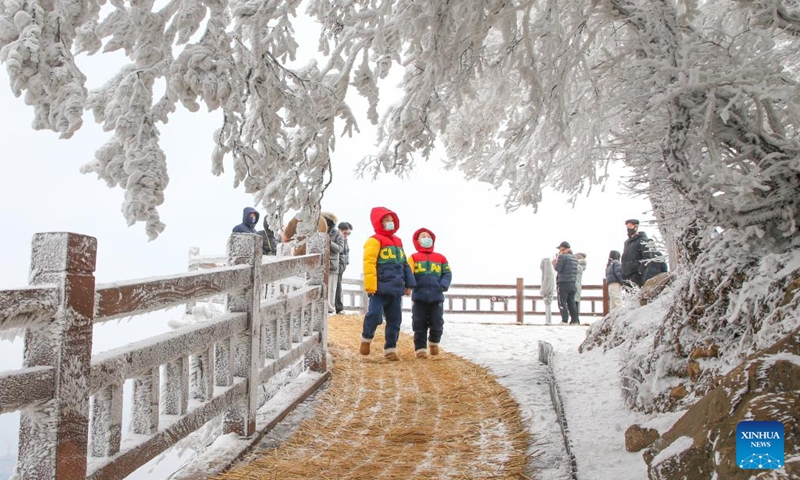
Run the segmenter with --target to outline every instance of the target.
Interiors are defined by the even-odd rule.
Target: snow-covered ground
[[[483,318],[476,324],[476,317],[448,317],[442,342],[443,348],[490,369],[501,384],[505,386],[520,405],[522,414],[534,438],[535,448],[540,453],[533,461],[539,480],[569,479],[570,473],[561,433],[550,397],[545,368],[538,360],[538,344],[540,340],[550,343],[554,350],[554,371],[563,401],[570,434],[571,450],[577,461],[577,476],[582,479],[632,480],[646,478],[646,466],[640,453],[627,453],[624,444],[624,431],[630,424],[646,422],[649,418],[625,409],[620,396],[617,355],[614,351],[604,354],[599,348],[580,355],[577,350],[587,333],[587,326],[545,325],[542,317],[527,318],[525,326],[513,324],[513,317]],[[404,323],[404,330],[410,331],[410,324]]]
[[[446,316],[445,333],[442,340],[443,348],[489,369],[501,384],[505,386],[520,405],[521,413],[534,439],[532,463],[536,470],[536,477],[542,480],[570,479],[570,471],[561,433],[550,397],[546,368],[538,361],[538,344],[540,340],[550,343],[554,350],[553,368],[561,392],[570,434],[571,450],[577,461],[577,476],[582,479],[609,479],[618,480],[646,478],[646,468],[640,453],[628,453],[624,446],[624,430],[633,423],[648,424],[663,432],[676,418],[653,418],[625,409],[620,396],[618,354],[615,350],[604,354],[599,348],[579,355],[577,349],[587,334],[587,326],[544,325],[544,317],[527,317],[525,325],[515,325],[513,316]],[[185,451],[171,452],[134,473],[128,478],[141,479],[166,478],[181,464],[192,456]],[[410,334],[410,316],[406,315],[403,326],[405,332]]]

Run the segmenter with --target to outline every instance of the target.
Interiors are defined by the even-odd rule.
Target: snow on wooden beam
[[[0,373],[0,414],[16,411],[30,404],[51,399],[54,391],[54,368],[47,366],[38,366]]]
[[[323,295],[320,286],[308,286],[297,290],[288,294],[282,299],[272,299],[261,302],[260,315],[264,318],[280,317],[289,313],[294,310],[302,308],[306,305],[318,299]]]
[[[59,290],[53,285],[40,286],[0,291],[0,331],[15,328],[23,328],[39,326],[51,320],[59,304]]]
[[[134,314],[140,314],[184,304],[192,300],[196,300],[248,286],[251,281],[251,269],[245,265],[210,270],[122,282],[118,282],[99,285],[96,292],[95,323],[105,322],[109,320]]]
[[[261,276],[260,280],[263,285],[269,283],[308,272],[314,269],[319,268],[322,257],[318,254],[312,254],[295,257],[290,257],[267,263],[261,264]]]
[[[231,408],[245,395],[247,387],[246,382],[241,379],[237,379],[235,384],[210,400],[191,410],[187,415],[176,421],[166,428],[157,432],[143,441],[131,446],[125,446],[116,456],[99,459],[89,459],[89,472],[86,478],[90,480],[120,479],[125,477],[154,457],[165,451],[209,421]]]
[[[150,338],[96,355],[92,362],[90,381],[90,392],[96,392],[108,385],[122,383],[128,378],[176,359],[190,352],[200,352],[221,339],[227,338],[247,328],[247,321],[244,314],[227,314],[217,318]]]

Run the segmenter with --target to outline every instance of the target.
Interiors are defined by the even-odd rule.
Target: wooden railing
[[[162,277],[95,285],[96,239],[70,233],[43,233],[33,236],[30,287],[0,291],[0,330],[23,329],[25,338],[23,366],[17,370],[0,372],[0,413],[20,411],[18,474],[22,479],[121,479],[211,420],[224,415],[224,432],[248,437],[256,433],[256,411],[267,399],[258,397],[259,386],[301,361],[318,378],[297,396],[305,398],[328,378],[327,356],[326,255],[328,238],[322,235],[309,239],[309,256],[262,259],[260,237],[253,235],[232,235],[228,241],[227,266]],[[93,324],[191,303],[221,294],[226,295],[226,311],[222,316],[92,356]],[[132,416],[128,432],[122,430],[123,383],[133,379]],[[300,276],[308,279],[283,295],[272,295],[286,279]]]
[[[548,305],[541,293],[541,285],[525,285],[522,278],[517,278],[515,284],[452,284],[445,296],[444,313],[449,314],[490,315],[514,315],[518,324],[524,323],[525,316],[547,316]],[[580,316],[593,317],[602,317],[608,313],[608,292],[604,281],[604,285],[582,285],[582,291]],[[346,310],[355,310],[365,314],[368,300],[361,280],[343,279],[342,300]],[[411,302],[409,297],[404,297],[403,311],[411,311]],[[553,302],[553,311],[558,315],[555,296]]]

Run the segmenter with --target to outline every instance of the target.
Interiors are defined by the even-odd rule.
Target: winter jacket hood
[[[320,214],[323,219],[329,220],[336,226],[338,223],[338,219],[336,215],[330,212],[321,212]]]
[[[427,253],[433,252],[436,240],[436,236],[432,231],[428,229],[423,227],[414,232],[412,240],[414,246],[418,252]],[[427,232],[431,237],[433,241],[432,245],[428,248],[422,247],[419,243],[418,239],[419,235],[424,232]]]
[[[243,209],[242,222],[233,228],[233,233],[248,233],[257,234],[255,227],[257,224],[260,216],[257,210],[251,207],[246,207]],[[251,213],[255,213],[256,217],[254,222],[252,224],[248,222],[248,217]]]
[[[248,217],[251,213],[255,213],[256,217],[254,222],[252,223],[251,227],[255,227],[258,223],[260,216],[259,212],[255,209],[251,207],[245,207],[243,210],[242,223],[248,226]]]
[[[398,216],[392,211],[384,207],[375,207],[371,210],[370,219],[376,234],[387,236],[391,236],[399,229],[400,225]],[[381,220],[385,215],[390,215],[394,223],[394,230],[388,230],[384,229]]]

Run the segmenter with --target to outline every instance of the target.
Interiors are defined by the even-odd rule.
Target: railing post
[[[199,270],[199,266],[192,260],[200,255],[200,251],[199,247],[190,247],[188,255],[188,270],[190,272]],[[193,308],[196,304],[196,301],[191,301],[186,304],[185,310],[187,314],[192,314]]]
[[[523,278],[516,278],[516,323],[522,325],[524,318],[524,285]]]
[[[44,404],[21,412],[18,463],[18,475],[24,479],[43,478],[66,479],[85,478],[87,469],[88,430],[89,422],[89,381],[93,327],[96,255],[97,243],[95,238],[71,233],[38,233],[33,236],[30,276],[30,285],[57,285],[61,290],[59,309],[48,326],[26,329],[23,367],[54,366],[54,397]]]
[[[251,436],[255,431],[255,414],[258,407],[257,395],[258,391],[261,365],[259,361],[261,325],[260,314],[261,271],[262,257],[261,236],[250,234],[232,234],[229,238],[227,249],[228,265],[239,265],[246,264],[251,266],[251,284],[239,293],[227,297],[227,312],[243,312],[247,313],[248,328],[239,339],[238,345],[231,345],[235,350],[235,373],[247,373],[247,391],[245,400],[239,408],[229,411],[226,416],[224,429],[226,433],[234,432],[245,437]]]
[[[602,287],[603,307],[603,317],[607,316],[610,310],[610,300],[608,288],[608,284],[606,279],[603,279]]]
[[[321,290],[319,299],[313,302],[312,313],[312,331],[320,331],[320,346],[306,354],[305,365],[310,369],[317,372],[325,372],[329,369],[327,365],[328,347],[328,307],[327,292],[328,272],[330,249],[330,239],[328,235],[321,233],[317,233],[307,239],[307,253],[321,254],[321,265],[309,274],[309,285],[317,285]]]

